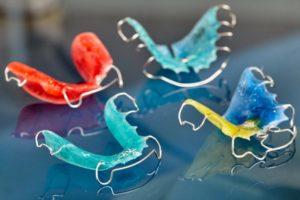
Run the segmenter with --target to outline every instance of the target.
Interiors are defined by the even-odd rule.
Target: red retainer
[[[76,36],[72,44],[71,51],[72,57],[75,65],[78,71],[85,81],[89,83],[94,83],[99,84],[106,76],[108,72],[113,66],[113,61],[108,51],[102,42],[98,38],[94,33],[83,33]]]
[[[23,89],[33,96],[43,101],[55,104],[68,104],[72,107],[75,108],[80,106],[84,97],[100,91],[113,84],[118,79],[116,79],[104,86],[101,86],[101,82],[112,68],[118,71],[117,72],[120,86],[122,86],[122,78],[117,68],[113,65],[113,61],[109,53],[103,44],[95,34],[91,33],[82,33],[76,36],[72,44],[71,53],[77,70],[86,82],[81,84],[71,84],[59,81],[25,64],[17,62],[9,63],[5,70],[6,80],[9,81],[14,79],[18,82],[18,86],[23,87]],[[13,73],[14,77],[9,77],[8,72]]]

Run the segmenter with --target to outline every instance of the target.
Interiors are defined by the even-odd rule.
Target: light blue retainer
[[[107,185],[112,181],[114,172],[130,168],[139,164],[145,160],[153,154],[160,160],[162,156],[161,146],[157,139],[153,135],[143,136],[139,136],[136,130],[138,128],[130,125],[126,119],[127,115],[138,111],[137,105],[134,99],[126,93],[119,93],[109,99],[105,106],[104,113],[104,117],[108,128],[115,138],[123,148],[123,151],[113,155],[99,155],[91,153],[81,149],[55,133],[48,130],[45,130],[38,132],[35,139],[37,148],[43,146],[49,149],[50,154],[70,164],[91,170],[95,170],[96,178],[100,184]],[[125,113],[118,111],[115,101],[119,96],[126,96],[132,101],[137,109]],[[152,139],[157,145],[158,149],[154,149],[141,159],[128,165],[125,164],[142,156],[142,151],[148,147],[147,142],[148,139]],[[112,168],[120,164],[124,164],[124,166],[112,169],[109,179],[105,182],[100,180],[98,172]],[[39,138],[42,134],[44,138],[44,143],[39,143]]]
[[[184,83],[175,81],[165,76],[156,76],[148,72],[146,68],[154,60],[158,62],[163,69],[171,70],[177,74],[182,73],[189,73],[191,68],[196,74],[201,70],[210,68],[211,64],[212,63],[217,60],[217,52],[220,51],[230,52],[230,48],[226,46],[218,47],[215,43],[222,37],[230,37],[234,34],[231,32],[227,32],[219,33],[218,30],[221,26],[234,27],[236,23],[236,16],[231,12],[231,8],[227,5],[221,5],[210,8],[196,24],[192,30],[182,39],[172,44],[170,50],[167,45],[157,45],[138,21],[128,17],[118,22],[118,32],[121,38],[127,43],[139,38],[142,42],[136,47],[139,49],[146,47],[152,55],[145,64],[143,72],[148,78],[155,79],[159,79],[179,87],[196,87],[204,85],[210,82],[220,75],[227,65],[227,61],[224,61],[216,72],[206,79],[199,82],[191,83]],[[122,25],[126,22],[133,28],[136,33],[129,38],[122,32]],[[217,15],[220,10],[224,10],[229,12],[230,21],[220,21]]]

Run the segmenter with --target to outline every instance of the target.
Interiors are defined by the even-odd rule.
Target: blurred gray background
[[[26,55],[14,55],[18,49],[25,48],[21,38],[25,38],[26,31],[30,28],[50,38],[58,40],[69,35],[73,36],[75,32],[97,29],[105,39],[107,33],[112,41],[115,36],[118,41],[115,25],[117,21],[126,16],[131,16],[136,18],[144,24],[156,41],[160,42],[169,43],[181,37],[186,33],[205,10],[214,5],[224,3],[229,4],[237,15],[238,19],[238,25],[235,30],[236,35],[233,42],[233,47],[240,47],[266,41],[294,31],[299,30],[300,22],[300,0],[229,0],[225,1],[213,0],[153,0],[149,1],[145,0],[51,0],[0,0],[0,42],[1,54],[11,48],[10,57],[19,57],[24,60]],[[72,37],[67,38],[71,41]]]

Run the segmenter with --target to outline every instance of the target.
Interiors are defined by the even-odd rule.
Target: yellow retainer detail
[[[250,137],[257,134],[258,132],[262,131],[261,129],[256,126],[255,122],[251,121],[248,121],[241,125],[237,125],[233,124],[209,108],[200,103],[196,101],[191,99],[187,99],[183,104],[183,106],[185,105],[189,105],[193,107],[205,116],[205,118],[218,128],[226,135],[232,138],[242,138],[250,141]]]

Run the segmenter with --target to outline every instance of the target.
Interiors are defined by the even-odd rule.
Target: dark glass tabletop
[[[281,104],[288,103],[294,105],[296,112],[295,124],[298,128],[300,122],[297,111],[300,110],[299,80],[300,48],[300,16],[294,11],[300,3],[292,0],[285,2],[262,1],[244,4],[238,1],[231,1],[233,10],[237,13],[238,22],[233,39],[221,41],[233,48],[228,66],[221,76],[206,86],[192,89],[180,89],[158,80],[147,79],[142,72],[143,64],[149,56],[148,51],[136,52],[134,44],[124,43],[117,34],[116,23],[125,16],[130,16],[140,20],[156,41],[169,44],[185,35],[206,9],[221,2],[197,1],[154,1],[153,3],[127,0],[122,3],[115,1],[46,1],[42,4],[37,1],[0,1],[0,62],[2,73],[0,81],[0,128],[0,199],[10,200],[55,199],[189,199],[299,199],[300,191],[299,155],[296,150],[299,146],[299,138],[281,155],[273,155],[264,163],[259,163],[252,160],[240,161],[233,158],[230,151],[230,141],[208,122],[201,130],[194,132],[190,126],[180,126],[177,115],[182,102],[188,98],[192,98],[212,108],[220,114],[225,112],[243,70],[248,66],[257,66],[274,79],[275,85],[270,91],[277,94],[277,99]],[[142,135],[152,134],[160,141],[163,152],[162,161],[158,164],[154,156],[140,165],[128,170],[117,173],[110,187],[103,187],[95,180],[95,172],[70,165],[50,155],[48,149],[36,147],[34,137],[35,132],[44,129],[50,129],[79,146],[94,153],[107,154],[119,151],[120,147],[107,129],[103,117],[104,105],[108,98],[119,92],[126,92],[135,98],[141,111],[128,117],[129,123],[138,126],[137,132]],[[13,82],[5,82],[3,71],[7,63],[14,60],[22,61],[58,79],[68,82],[78,82],[82,81],[72,63],[69,51],[71,42],[75,35],[86,31],[93,31],[98,35],[109,50],[114,60],[114,64],[121,69],[124,80],[124,87],[119,89],[116,85],[85,99],[83,105],[77,109],[40,102],[27,94]],[[129,110],[133,108],[129,101],[121,99],[118,103],[120,109]],[[199,113],[192,111],[186,117],[198,123],[202,118]],[[179,77],[183,79],[199,79],[197,74]],[[158,173],[154,176],[146,174],[156,169]],[[102,176],[107,177],[108,173],[103,171]],[[258,12],[248,10],[256,8]],[[200,74],[200,79],[206,74]]]

